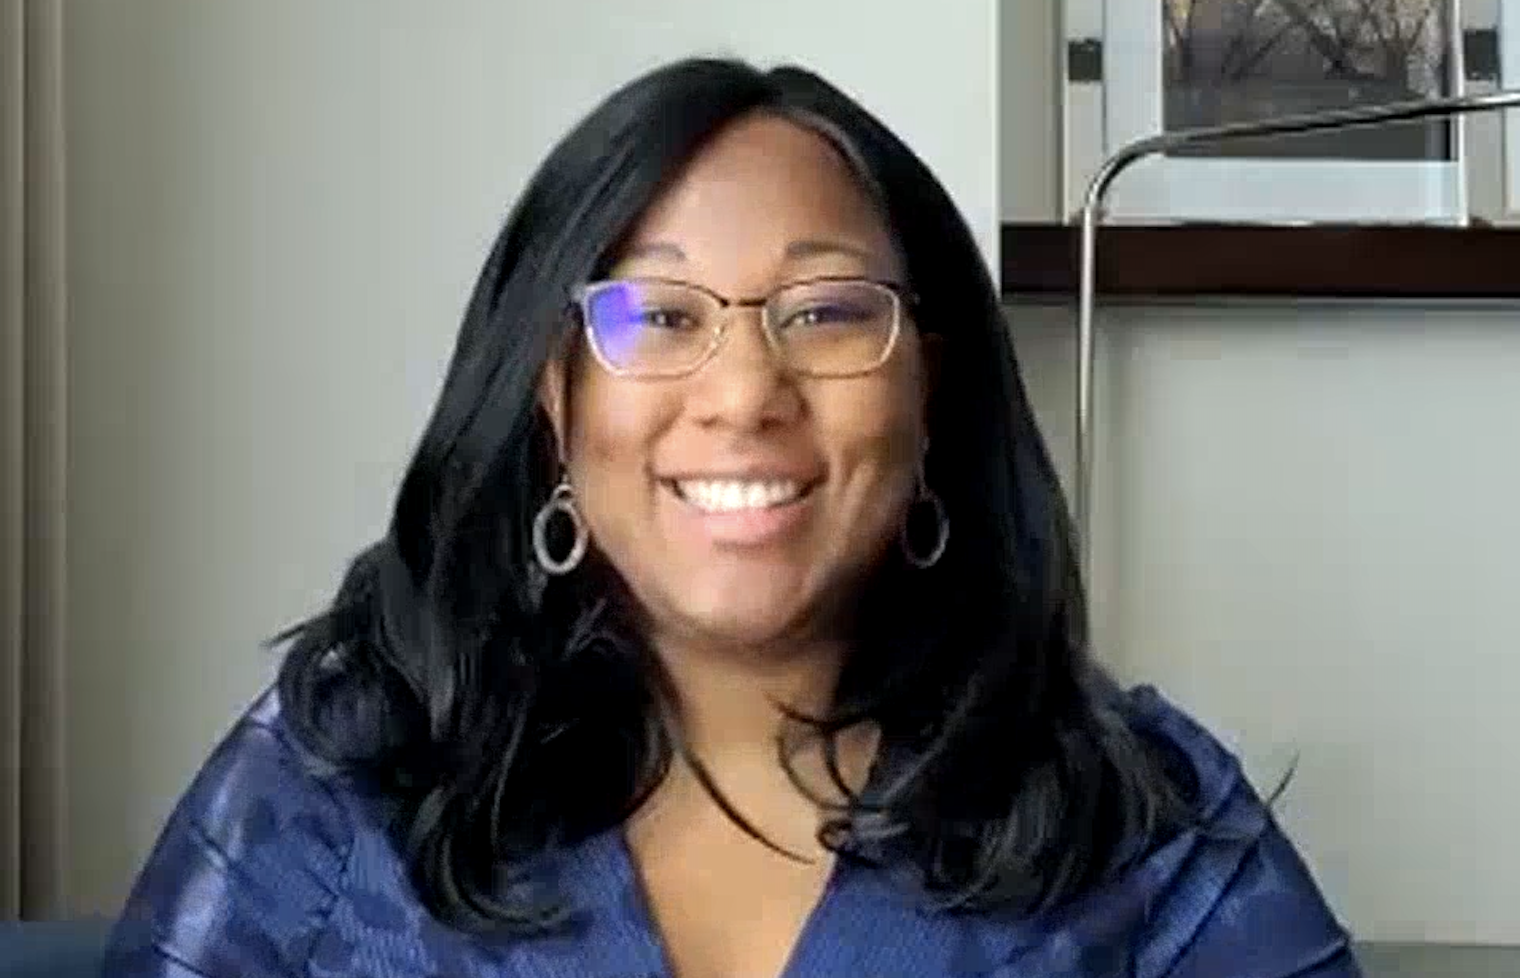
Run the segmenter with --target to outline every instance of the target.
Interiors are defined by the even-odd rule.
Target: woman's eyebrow
[[[795,239],[788,243],[784,250],[784,256],[789,262],[824,257],[844,256],[868,265],[873,265],[882,261],[883,257],[870,248],[840,240],[817,238]],[[637,243],[631,246],[623,257],[625,261],[650,259],[684,263],[689,260],[684,250],[675,242],[655,240]]]
[[[625,256],[625,260],[644,259],[650,258],[681,262],[687,261],[687,256],[680,246],[672,242],[662,241],[653,241],[636,244],[629,248]]]
[[[871,250],[860,246],[836,240],[818,239],[800,239],[789,243],[785,252],[787,259],[797,260],[823,256],[844,255],[868,263],[879,261],[880,257]]]

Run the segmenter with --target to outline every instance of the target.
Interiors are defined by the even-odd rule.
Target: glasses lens
[[[894,290],[872,282],[848,280],[804,283],[786,288],[777,293],[767,309],[772,329],[790,364],[796,369],[813,374],[846,374],[874,369],[887,357],[898,324],[899,302]]]
[[[625,280],[597,284],[586,296],[583,305],[589,336],[602,360],[616,372],[634,375],[676,374],[701,362],[713,340],[713,299],[701,292],[675,283]]]

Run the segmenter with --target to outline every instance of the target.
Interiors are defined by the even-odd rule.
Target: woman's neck
[[[658,642],[657,649],[678,698],[683,737],[698,754],[719,756],[759,748],[773,752],[777,737],[794,732],[795,725],[787,720],[780,706],[808,716],[821,715],[831,707],[844,659],[843,643],[819,643],[804,649],[789,650],[786,654],[713,652],[682,642]]]
[[[784,789],[789,796],[796,790],[777,755],[781,742],[797,749],[788,753],[793,772],[811,792],[838,798],[820,746],[807,727],[788,718],[781,706],[803,716],[823,716],[831,707],[846,654],[843,643],[821,643],[789,650],[787,654],[716,654],[687,643],[665,642],[656,645],[678,699],[681,735],[691,753],[720,785],[738,795],[771,795]],[[844,782],[855,791],[863,787],[876,751],[876,731],[864,727],[841,734],[836,743]],[[678,764],[677,780],[685,780]]]

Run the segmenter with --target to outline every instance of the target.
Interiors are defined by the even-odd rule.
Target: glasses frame
[[[727,338],[733,317],[722,313],[739,308],[759,309],[761,330],[776,361],[794,374],[819,379],[843,379],[870,374],[887,362],[895,351],[906,313],[910,315],[918,303],[917,297],[897,282],[861,276],[821,276],[784,283],[764,296],[748,298],[731,298],[699,284],[679,279],[655,276],[634,276],[588,282],[574,289],[573,299],[588,346],[600,366],[614,377],[637,380],[669,380],[692,376],[713,360]],[[589,305],[596,297],[611,288],[635,283],[647,283],[682,287],[706,296],[716,302],[718,315],[707,347],[691,366],[671,371],[635,371],[616,367],[604,355],[591,327]],[[769,304],[777,295],[791,289],[828,282],[860,283],[880,288],[891,297],[893,317],[891,331],[880,356],[868,366],[847,371],[816,371],[800,368],[790,361],[770,320]]]

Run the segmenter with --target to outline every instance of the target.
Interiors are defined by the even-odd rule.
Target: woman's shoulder
[[[1114,711],[1133,734],[1160,751],[1174,771],[1185,779],[1197,818],[1204,823],[1216,823],[1221,819],[1237,821],[1244,816],[1249,824],[1237,824],[1236,829],[1259,831],[1264,825],[1265,807],[1259,803],[1237,754],[1225,742],[1223,738],[1154,685],[1146,683],[1125,687],[1108,679],[1101,688],[1100,698]]]
[[[311,855],[324,861],[349,849],[353,836],[353,814],[362,796],[352,780],[327,770],[302,748],[284,716],[277,688],[271,686],[258,696],[211,751],[173,812],[170,820],[192,822],[214,840],[224,844],[223,853],[253,860],[296,843],[312,847]]]
[[[1105,696],[1135,734],[1160,747],[1182,765],[1192,788],[1194,821],[1136,862],[1125,875],[1075,908],[1073,934],[1128,919],[1138,940],[1124,942],[1134,956],[1133,973],[1188,978],[1225,974],[1271,978],[1284,975],[1355,976],[1347,933],[1326,901],[1308,865],[1251,782],[1234,750],[1194,715],[1150,684],[1121,689],[1114,685]]]
[[[264,974],[302,973],[343,887],[366,799],[347,779],[323,774],[298,744],[283,716],[277,692],[272,688],[261,695],[215,746],[173,809],[131,892],[112,941],[112,974],[156,976],[166,960],[204,974]]]
[[[253,700],[211,751],[175,811],[176,817],[194,818],[219,835],[236,825],[250,833],[243,840],[251,853],[259,846],[287,837],[274,829],[294,829],[301,840],[321,841],[325,849],[345,849],[353,836],[351,816],[360,796],[356,783],[327,769],[301,745],[285,716],[277,687],[271,685]]]

